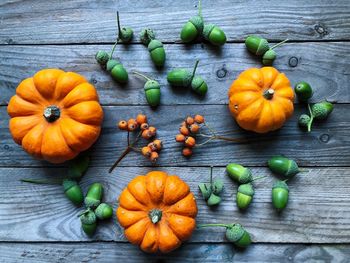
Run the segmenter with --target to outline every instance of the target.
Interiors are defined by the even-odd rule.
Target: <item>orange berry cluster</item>
[[[127,121],[125,120],[121,120],[118,124],[118,128],[121,130],[127,131],[129,132],[140,131],[140,136],[144,139],[149,140],[156,136],[157,129],[155,127],[151,126],[147,123],[147,116],[142,114],[138,114],[135,120],[132,118]],[[143,156],[144,156],[153,162],[156,162],[159,157],[159,152],[162,148],[162,141],[158,139],[155,139],[146,146],[141,149],[141,152]]]
[[[185,157],[189,157],[192,155],[193,151],[193,146],[194,148],[196,144],[196,140],[195,138],[196,134],[200,131],[201,126],[204,122],[205,121],[203,116],[201,115],[195,115],[194,117],[188,116],[182,123],[179,129],[180,133],[176,135],[175,139],[176,141],[184,144],[184,149],[183,147],[182,153]]]

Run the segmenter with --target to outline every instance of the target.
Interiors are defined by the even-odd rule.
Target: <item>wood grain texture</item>
[[[161,104],[166,105],[189,104],[224,104],[228,103],[227,92],[233,80],[244,70],[250,67],[262,67],[259,59],[249,54],[244,45],[235,43],[226,45],[220,50],[204,45],[197,44],[192,46],[174,45],[165,45],[167,56],[165,68],[160,71],[155,68],[150,59],[148,50],[142,45],[117,46],[116,54],[129,72],[129,81],[128,85],[121,86],[114,81],[108,73],[102,70],[95,60],[94,56],[98,49],[110,51],[112,45],[17,46],[0,46],[0,58],[2,62],[0,66],[0,88],[2,92],[0,99],[0,104],[4,105],[14,95],[16,87],[23,79],[31,76],[40,69],[51,67],[57,67],[69,71],[75,71],[83,75],[97,87],[102,105],[147,105],[143,88],[144,81],[130,73],[135,70],[146,74],[160,82],[162,87],[162,93]],[[350,102],[349,84],[350,80],[350,43],[345,42],[315,43],[289,43],[277,49],[278,57],[273,65],[282,72],[286,73],[293,86],[298,82],[303,80],[309,82],[315,91],[312,101],[316,102],[325,98],[342,103]],[[171,88],[167,82],[166,73],[175,68],[192,68],[197,59],[201,60],[197,72],[208,82],[209,90],[204,98],[196,95],[188,89]]]
[[[235,203],[237,185],[226,176],[224,168],[214,168],[213,173],[214,178],[221,178],[224,182],[225,186],[220,205],[215,208],[208,208],[201,196],[197,187],[198,182],[208,182],[210,168],[191,168],[170,167],[160,169],[172,174],[176,174],[189,184],[196,197],[199,213],[197,217],[197,223],[225,223],[240,222],[251,234],[254,243],[349,243],[350,228],[348,221],[350,214],[350,185],[347,181],[350,175],[350,168],[309,168],[307,172],[301,173],[288,183],[290,188],[290,200],[286,209],[280,214],[275,211],[271,204],[271,187],[276,177],[265,168],[252,168],[253,176],[268,175],[266,179],[254,182],[255,192],[254,201],[246,212],[240,212]],[[116,222],[116,217],[111,221],[99,224],[98,231],[92,239],[87,238],[81,229],[79,220],[76,215],[83,209],[75,208],[65,197],[60,185],[36,185],[20,182],[20,178],[48,179],[63,176],[66,170],[48,168],[44,169],[24,168],[13,169],[0,168],[1,180],[0,190],[3,194],[0,206],[0,241],[85,241],[89,240],[102,241],[119,241],[126,242],[122,229]],[[109,175],[106,168],[90,168],[80,184],[85,192],[90,184],[99,181],[105,186],[105,201],[112,204],[116,208],[116,201],[122,190],[135,175],[148,173],[152,168],[136,168],[119,168]],[[195,231],[189,243],[213,242],[227,242],[224,237],[224,228],[208,228]]]
[[[301,166],[348,166],[350,159],[350,147],[349,129],[350,125],[349,104],[338,104],[327,121],[315,123],[313,132],[308,133],[300,129],[297,124],[297,119],[300,114],[307,112],[305,105],[298,105],[292,119],[287,122],[283,128],[278,131],[262,135],[248,132],[241,130],[230,115],[226,105],[199,105],[165,106],[160,107],[155,111],[150,110],[148,106],[120,106],[104,107],[105,116],[103,125],[102,134],[97,142],[92,148],[93,166],[110,167],[126,147],[126,133],[117,129],[116,124],[119,120],[131,118],[142,112],[148,115],[150,124],[158,127],[158,136],[164,143],[164,149],[161,153],[157,165],[166,166],[223,166],[232,161],[251,166],[263,166],[272,155],[282,154],[296,159]],[[204,114],[208,123],[216,129],[219,134],[235,138],[242,138],[249,141],[244,143],[232,143],[224,141],[214,141],[201,148],[195,149],[193,157],[187,159],[181,155],[182,145],[176,142],[174,138],[183,119],[188,115],[198,114]],[[0,155],[0,166],[48,166],[47,162],[35,160],[24,152],[13,140],[7,128],[8,118],[5,107],[0,107],[0,136],[1,140]],[[119,164],[123,166],[151,166],[150,162],[138,153],[132,152]],[[147,143],[143,140],[138,145],[143,146]],[[199,142],[205,141],[200,137]]]
[[[193,16],[197,14],[197,0],[175,1],[168,1],[156,0],[151,2],[147,1],[102,0],[97,2],[92,0],[64,1],[21,1],[7,0],[1,2],[0,44],[27,43],[32,44],[55,43],[84,43],[113,42],[116,38],[116,10],[121,11],[122,25],[132,27],[136,35],[134,42],[138,41],[138,34],[144,27],[151,27],[156,31],[160,40],[168,42],[179,40],[179,33],[184,23]],[[203,1],[203,15],[207,23],[214,23],[221,27],[226,33],[229,41],[241,40],[250,34],[258,34],[271,39],[282,39],[289,38],[295,40],[350,39],[350,15],[348,11],[350,7],[349,1],[344,0],[330,1],[326,0],[312,1],[295,0],[291,1],[246,1],[242,0],[233,2],[229,0],[221,0],[220,2],[208,1]]]
[[[78,262],[85,263],[94,262],[98,263],[113,262],[138,262],[142,263],[153,262],[219,262],[226,263],[230,262],[261,263],[282,263],[293,262],[297,263],[314,262],[326,263],[330,262],[343,263],[347,263],[350,256],[350,249],[349,245],[319,245],[265,244],[257,244],[250,246],[246,251],[241,251],[234,248],[229,244],[187,244],[175,251],[164,255],[154,255],[146,254],[130,244],[116,243],[33,243],[26,244],[20,243],[2,243],[0,246],[1,259],[7,263],[32,263],[49,262],[53,263]]]

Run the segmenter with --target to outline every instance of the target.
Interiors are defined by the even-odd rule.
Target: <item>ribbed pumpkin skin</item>
[[[196,223],[195,218],[197,214],[197,207],[194,195],[190,191],[190,187],[176,175],[168,175],[167,173],[158,171],[153,171],[144,176],[138,176],[133,179],[123,191],[119,198],[119,206],[116,212],[117,217],[120,224],[125,230],[125,236],[131,243],[139,246],[144,251],[150,253],[155,253],[158,251],[165,253],[169,252],[179,247],[183,241],[189,239],[195,227]],[[162,216],[160,221],[156,223],[152,223],[148,213],[154,209],[162,210]]]
[[[232,84],[228,92],[229,102],[229,109],[239,126],[247,130],[259,133],[264,133],[281,128],[287,119],[292,116],[294,108],[293,105],[294,97],[294,93],[289,81],[285,74],[280,72],[273,67],[264,67],[260,69],[256,68],[251,68],[241,73],[237,79]],[[263,94],[269,89],[273,89],[274,93],[271,99],[266,99]]]
[[[93,85],[89,84],[83,76],[73,72],[67,72],[57,69],[45,69],[36,73],[33,77],[23,80],[16,89],[16,93],[9,102],[7,110],[10,117],[9,128],[12,136],[15,142],[22,146],[24,150],[36,158],[40,159],[44,159],[52,163],[61,163],[77,156],[80,152],[88,149],[96,140],[100,133],[103,116],[103,111],[100,105],[97,93]],[[52,122],[48,122],[43,115],[44,110],[51,105],[57,106],[60,110],[60,117],[56,120]]]

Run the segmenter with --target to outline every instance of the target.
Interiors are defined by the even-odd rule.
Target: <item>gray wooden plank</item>
[[[349,221],[350,215],[350,185],[348,181],[350,174],[350,168],[310,168],[307,172],[301,173],[289,182],[290,190],[290,201],[286,209],[279,215],[271,206],[271,188],[275,177],[265,168],[253,168],[254,176],[267,175],[267,179],[254,182],[256,192],[253,203],[245,213],[239,211],[235,203],[237,185],[231,181],[225,173],[224,168],[214,168],[214,177],[223,178],[225,185],[225,189],[221,196],[223,200],[217,208],[209,209],[201,197],[197,186],[199,182],[209,181],[209,168],[188,168],[175,167],[161,169],[171,174],[175,173],[188,183],[196,197],[199,212],[197,218],[197,223],[226,223],[241,222],[251,234],[254,243],[349,243],[350,227]],[[126,242],[122,229],[116,222],[116,217],[111,221],[99,225],[96,235],[91,239],[87,238],[81,230],[79,220],[76,216],[82,210],[70,204],[63,194],[61,186],[51,185],[36,185],[20,182],[19,179],[24,177],[28,178],[45,179],[59,177],[65,174],[65,169],[0,168],[1,180],[0,189],[3,194],[0,204],[0,241],[83,241],[92,240],[117,241]],[[120,168],[109,175],[106,168],[90,168],[81,183],[85,192],[89,184],[99,181],[105,185],[105,201],[117,206],[116,201],[122,190],[135,175],[148,173],[152,168],[137,168]],[[224,228],[208,228],[195,231],[189,242],[193,243],[212,242],[227,242],[224,237]]]
[[[241,162],[246,165],[255,166],[265,165],[267,159],[276,154],[283,154],[295,159],[303,166],[349,166],[349,151],[350,147],[349,128],[350,119],[349,110],[350,104],[337,104],[329,119],[323,122],[316,123],[312,132],[308,133],[300,129],[297,124],[297,119],[300,114],[307,111],[304,105],[298,105],[292,119],[287,122],[283,128],[278,131],[262,135],[244,131],[239,128],[231,116],[226,105],[198,105],[162,106],[153,112],[148,106],[118,106],[104,107],[105,114],[102,133],[98,141],[92,148],[93,165],[106,167],[112,164],[126,147],[126,133],[117,129],[116,124],[119,120],[133,117],[142,112],[149,116],[149,123],[158,127],[158,138],[163,140],[164,146],[157,165],[166,166],[194,166],[225,165],[231,161]],[[243,143],[230,143],[223,141],[213,141],[206,147],[195,149],[194,155],[189,159],[182,156],[181,151],[181,145],[174,140],[181,122],[188,115],[198,114],[204,114],[209,124],[214,127],[219,133],[229,137],[238,138],[243,138],[250,141]],[[0,166],[48,166],[47,162],[37,161],[23,151],[12,139],[7,127],[8,118],[5,106],[0,108],[0,136],[1,140],[0,155]],[[132,152],[119,164],[123,166],[151,166],[150,162],[138,153]],[[146,142],[142,141],[139,146],[144,146]]]
[[[179,32],[186,21],[197,13],[197,0],[178,1],[168,1],[156,0],[151,2],[145,1],[139,1],[105,0],[96,2],[92,0],[64,1],[18,1],[8,0],[1,3],[0,43],[4,44],[23,43],[37,44],[48,43],[82,43],[111,42],[115,40],[116,34],[115,16],[118,9],[121,13],[123,25],[132,27],[138,35],[142,28],[151,27],[155,29],[160,39],[164,41],[175,41],[179,39]],[[330,1],[326,0],[312,1],[295,0],[286,2],[265,0],[261,1],[238,1],[222,0],[220,1],[203,1],[203,14],[205,21],[219,25],[227,34],[229,41],[241,40],[249,34],[257,33],[270,39],[281,39],[288,38],[298,40],[350,39],[350,16],[348,11],[350,7],[349,1],[344,0]],[[137,36],[134,41],[139,41]]]
[[[235,43],[225,45],[220,52],[205,45],[198,44],[190,47],[179,45],[164,45],[167,52],[167,61],[164,69],[160,71],[155,68],[150,59],[147,49],[141,45],[117,46],[117,53],[129,73],[135,70],[142,72],[158,80],[162,86],[162,93],[161,104],[165,105],[184,104],[227,104],[227,92],[233,80],[244,70],[250,67],[261,67],[261,61],[248,53],[244,45]],[[50,67],[58,67],[68,71],[75,71],[85,76],[98,90],[102,105],[147,105],[143,89],[144,81],[130,74],[130,80],[128,85],[122,86],[113,81],[109,74],[101,69],[94,59],[95,52],[100,49],[109,51],[112,45],[64,45],[50,46],[0,46],[0,58],[2,62],[0,66],[0,88],[2,92],[0,104],[5,104],[15,92],[16,87],[23,79],[31,76],[40,69]],[[350,93],[348,87],[350,80],[350,43],[344,42],[321,43],[315,42],[313,43],[289,43],[278,49],[278,56],[274,66],[288,76],[293,86],[298,82],[304,80],[309,82],[315,90],[313,101],[318,101],[325,98],[342,103],[350,102]],[[192,68],[196,59],[201,60],[197,72],[208,82],[209,88],[207,95],[203,98],[185,89],[174,89],[169,86],[166,79],[167,72],[176,67]],[[289,63],[297,61],[297,67]]]
[[[98,263],[107,262],[203,262],[246,262],[286,263],[289,262],[301,263],[310,262],[320,262],[324,263],[328,262],[343,263],[347,262],[350,255],[350,249],[349,245],[317,245],[273,244],[254,244],[244,251],[238,250],[233,247],[229,244],[185,244],[177,250],[168,254],[160,255],[153,255],[144,253],[132,245],[117,243],[41,243],[1,243],[0,248],[3,262],[10,263],[25,263],[56,262],[83,262],[81,263],[94,262]]]

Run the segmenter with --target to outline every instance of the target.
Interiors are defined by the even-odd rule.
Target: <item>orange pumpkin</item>
[[[292,116],[294,108],[293,106],[294,94],[289,81],[285,74],[280,72],[273,67],[264,67],[260,69],[256,68],[251,68],[241,73],[237,79],[232,84],[228,92],[229,100],[229,110],[241,128],[259,133],[264,133],[281,128],[287,119]]]
[[[33,77],[23,80],[16,89],[16,93],[9,102],[7,110],[11,118],[9,124],[10,131],[14,140],[23,147],[25,151],[37,158],[46,160],[53,163],[60,163],[73,158],[83,151],[89,148],[96,140],[100,133],[103,116],[103,112],[99,102],[97,93],[93,85],[89,84],[83,76],[73,72],[67,72],[57,69],[45,69],[36,73]]]
[[[133,244],[139,245],[142,250],[146,252],[153,253],[160,251],[164,253],[170,252],[180,246],[182,242],[190,238],[196,224],[195,218],[197,214],[197,207],[194,195],[190,191],[190,187],[176,175],[169,175],[165,172],[153,171],[144,176],[139,176],[133,179],[122,192],[119,198],[119,206],[116,212],[117,217],[120,224],[125,230],[125,237]]]

